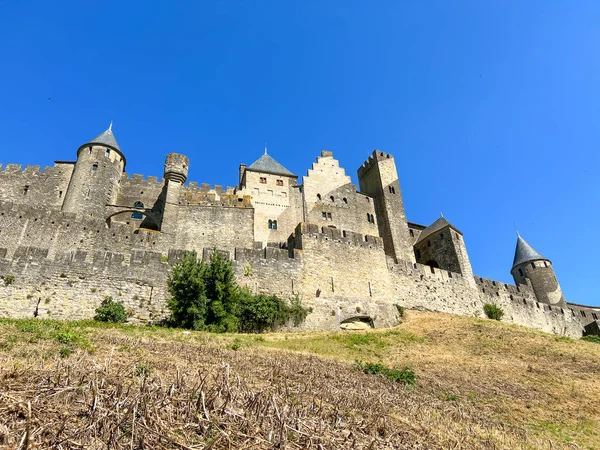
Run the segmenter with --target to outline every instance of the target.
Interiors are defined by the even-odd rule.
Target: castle
[[[89,318],[107,294],[126,305],[133,322],[153,322],[166,316],[168,266],[190,250],[207,259],[213,250],[224,252],[232,261],[238,282],[256,293],[270,293],[287,299],[297,296],[312,310],[302,328],[335,330],[354,325],[381,327],[397,324],[399,306],[483,317],[483,304],[498,304],[506,313],[502,320],[576,338],[585,333],[599,333],[600,309],[566,302],[550,262],[519,236],[512,270],[515,286],[474,276],[462,233],[442,216],[429,226],[407,222],[394,157],[376,150],[358,170],[359,190],[330,151],[323,151],[301,180],[265,152],[251,165],[240,164],[238,186],[232,187],[186,184],[189,164],[187,156],[174,153],[166,155],[163,179],[125,174],[126,158],[110,128],[78,148],[75,161],[56,161],[53,167],[6,165],[0,172],[0,275],[5,280],[0,287],[0,317],[79,319]]]

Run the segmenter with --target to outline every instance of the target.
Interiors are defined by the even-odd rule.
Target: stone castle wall
[[[395,165],[392,156],[376,151],[359,172],[359,180],[366,193],[360,193],[330,152],[324,151],[298,186],[298,178],[245,170],[239,188],[184,183],[188,160],[182,155],[170,155],[173,170],[162,179],[118,172],[121,155],[95,146],[92,151],[82,146],[85,158],[78,159],[78,190],[69,212],[63,210],[68,191],[72,188],[75,163],[61,162],[44,169],[9,165],[0,171],[0,276],[14,275],[14,282],[0,283],[0,316],[89,319],[107,294],[126,305],[133,321],[141,323],[163,319],[167,314],[167,281],[170,265],[188,251],[195,251],[205,260],[216,248],[230,256],[238,282],[253,292],[277,295],[282,298],[300,298],[312,311],[302,328],[337,330],[345,321],[365,320],[380,328],[398,323],[398,306],[482,317],[484,304],[493,303],[505,310],[505,321],[567,336],[581,336],[584,325],[598,320],[599,310],[572,304],[554,306],[539,301],[529,280],[514,286],[473,276],[462,236],[450,229],[432,234],[432,247],[421,251],[433,254],[444,270],[414,263],[413,245],[424,228],[414,224],[407,225]],[[89,185],[95,201],[86,202]],[[269,221],[277,221],[277,229],[268,227]],[[111,169],[106,178],[101,171]],[[90,169],[96,160],[100,167]]]

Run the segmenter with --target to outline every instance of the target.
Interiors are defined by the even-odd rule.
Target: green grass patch
[[[584,336],[581,340],[594,343],[600,344],[600,336],[594,335],[587,335],[589,336]]]
[[[361,370],[366,374],[381,375],[393,382],[397,382],[411,385],[416,383],[416,375],[413,369],[407,366],[401,369],[395,369],[387,367],[380,363],[372,363],[368,362],[364,363],[361,361],[355,361],[354,367]]]

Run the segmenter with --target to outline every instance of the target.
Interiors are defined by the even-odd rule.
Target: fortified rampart
[[[492,303],[504,309],[504,321],[574,337],[600,332],[600,309],[566,302],[551,263],[519,236],[512,271],[516,286],[474,276],[462,233],[442,216],[429,226],[407,222],[394,159],[390,154],[377,151],[358,169],[359,191],[331,152],[324,150],[301,180],[266,153],[251,165],[241,164],[238,187],[187,183],[189,160],[184,154],[167,154],[163,179],[124,172],[125,158],[110,129],[78,148],[76,161],[57,161],[53,167],[8,165],[0,169],[0,277],[0,316],[89,319],[107,294],[124,304],[134,322],[144,323],[159,320],[167,316],[167,281],[170,265],[192,250],[206,260],[215,249],[231,257],[238,282],[255,293],[275,294],[283,298],[297,297],[312,310],[302,328],[337,330],[349,322],[378,327],[391,326],[398,322],[398,306],[482,317],[484,304]]]

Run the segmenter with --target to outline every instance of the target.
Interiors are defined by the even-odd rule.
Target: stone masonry
[[[233,188],[186,182],[190,162],[184,154],[167,154],[163,179],[125,173],[126,159],[110,128],[76,150],[76,161],[56,161],[54,167],[0,165],[0,277],[0,317],[76,319],[89,318],[107,294],[124,304],[133,323],[148,323],[167,317],[167,280],[170,266],[190,250],[206,260],[216,250],[226,253],[232,261],[238,282],[253,292],[273,294],[285,298],[299,297],[312,310],[302,328],[335,330],[348,327],[386,327],[398,323],[398,306],[482,317],[485,303],[498,304],[506,313],[503,320],[557,334],[577,337],[600,330],[600,308],[567,303],[550,262],[519,236],[512,269],[515,286],[473,276],[463,233],[442,216],[428,227],[407,221],[393,155],[376,150],[358,170],[359,191],[330,151],[323,151],[301,180],[265,152],[251,165],[240,164],[239,184]]]

